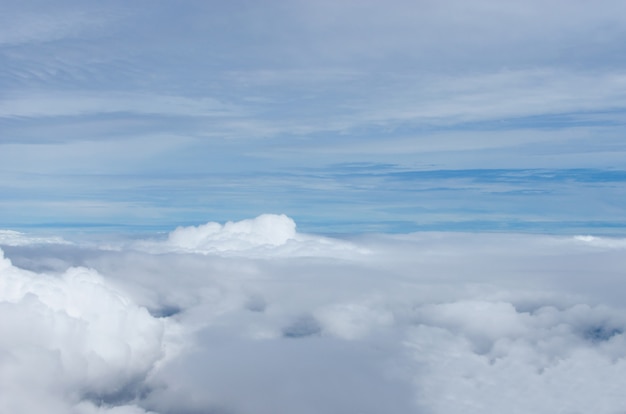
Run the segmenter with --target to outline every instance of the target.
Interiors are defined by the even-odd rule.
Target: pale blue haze
[[[159,230],[211,221],[239,220],[265,213],[283,213],[294,218],[301,231],[326,233],[407,232],[425,230],[492,231],[624,235],[626,227],[626,53],[626,6],[625,2],[539,1],[295,1],[78,2],[61,0],[52,2],[4,1],[0,18],[0,228],[20,230],[37,228]]]

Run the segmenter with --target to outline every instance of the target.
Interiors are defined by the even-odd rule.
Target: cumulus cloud
[[[156,252],[161,251],[199,253],[208,254],[212,253],[225,254],[264,255],[281,255],[285,256],[302,255],[314,256],[318,255],[325,256],[344,252],[353,253],[357,250],[355,246],[347,242],[318,236],[302,234],[296,231],[296,224],[293,219],[283,214],[263,214],[255,218],[222,224],[215,222],[210,222],[197,226],[179,227],[169,233],[166,242],[140,242],[135,245],[136,249]]]
[[[284,215],[277,215],[265,214],[251,220],[244,220],[237,222],[228,222],[223,225],[213,222],[195,227],[179,227],[169,234],[168,241],[173,246],[189,250],[215,250],[219,251],[232,250],[243,250],[259,246],[278,246],[283,245],[296,237],[296,224],[292,219]]]
[[[0,250],[0,348],[2,355],[0,366],[0,383],[5,395],[0,403],[3,412],[82,412],[86,413],[107,411],[88,407],[87,400],[97,404],[133,400],[136,389],[158,360],[163,357],[162,340],[164,329],[163,322],[149,315],[145,308],[139,307],[122,293],[111,286],[95,271],[83,268],[71,268],[59,275],[38,274],[15,267]],[[140,412],[119,408],[116,412]]]
[[[4,247],[9,258],[0,260],[0,389],[9,391],[0,408],[8,412],[45,412],[193,414],[203,412],[239,414],[346,412],[375,413],[581,412],[614,413],[626,405],[620,385],[626,362],[626,318],[622,299],[624,259],[621,239],[507,234],[422,233],[407,235],[371,235],[342,240],[299,234],[293,220],[283,215],[264,215],[250,220],[178,228],[161,240],[134,241],[115,249],[69,244],[36,244]],[[37,264],[51,262],[51,255],[58,258],[54,272],[44,272]],[[315,255],[304,254],[312,245]]]

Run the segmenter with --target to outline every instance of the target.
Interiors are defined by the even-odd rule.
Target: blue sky
[[[623,234],[626,223],[626,127],[626,6],[623,2],[545,1],[295,1],[78,2],[65,0],[52,2],[5,1],[0,25],[0,228],[83,227],[162,229],[211,221],[239,220],[265,213],[284,213],[294,218],[302,230],[313,232],[406,232],[419,230],[508,231]]]

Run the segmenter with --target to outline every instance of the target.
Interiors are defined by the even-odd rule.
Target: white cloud
[[[626,365],[625,338],[626,319],[615,310],[579,305],[561,310],[551,307],[540,308],[533,312],[516,312],[511,306],[486,302],[458,302],[428,308],[438,321],[429,321],[412,328],[406,343],[423,371],[414,380],[423,397],[421,403],[434,413],[461,413],[498,412],[525,413],[529,412],[548,413],[558,409],[568,412],[613,412],[626,404],[626,397],[619,391],[620,373]]]
[[[56,258],[54,275],[21,269],[4,258],[0,263],[0,356],[0,385],[11,391],[11,398],[2,401],[4,409],[38,411],[45,405],[49,412],[161,414],[206,412],[248,414],[336,412],[471,413],[589,411],[612,414],[626,404],[620,385],[626,358],[626,322],[622,298],[624,258],[620,239],[506,234],[421,233],[406,235],[371,235],[342,240],[299,234],[292,219],[283,215],[263,215],[250,220],[178,228],[162,241],[131,242],[103,250],[82,244],[32,244],[6,247],[6,252],[21,266],[37,269]]]
[[[321,256],[351,254],[357,251],[356,247],[348,242],[299,233],[296,230],[296,223],[289,217],[283,214],[264,214],[252,219],[247,219],[236,222],[230,221],[224,224],[212,222],[197,226],[179,227],[169,233],[166,241],[162,242],[141,241],[134,245],[136,249],[157,252],[181,252],[230,255],[263,256],[271,255],[286,256],[302,255],[307,256]],[[365,249],[360,251],[365,254]]]
[[[99,403],[111,398],[133,399],[134,388],[143,381],[148,373],[163,356],[163,322],[150,316],[144,308],[138,306],[121,292],[111,286],[95,271],[83,268],[71,268],[59,275],[38,274],[17,268],[0,252],[0,349],[3,356],[0,366],[0,385],[5,395],[0,403],[1,411],[12,412],[64,412],[85,397]],[[57,407],[59,411],[47,407],[48,402]],[[78,412],[86,412],[75,407]]]
[[[168,243],[186,250],[215,250],[219,251],[230,250],[243,250],[259,246],[278,246],[283,245],[296,237],[296,223],[285,215],[274,215],[264,214],[252,220],[245,220],[238,222],[228,222],[223,225],[213,222],[195,227],[180,227],[169,234]]]
[[[323,307],[315,311],[315,315],[325,332],[346,339],[360,339],[368,334],[374,329],[392,325],[394,321],[393,313],[385,309],[370,303],[339,303]]]

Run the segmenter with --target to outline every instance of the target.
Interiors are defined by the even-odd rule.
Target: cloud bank
[[[59,275],[36,274],[16,267],[0,253],[0,349],[3,355],[0,370],[3,393],[2,412],[109,412],[96,410],[93,406],[106,401],[116,401],[117,409],[110,412],[131,413],[144,411],[134,407],[126,407],[123,401],[133,397],[152,368],[163,356],[164,321],[151,317],[146,309],[139,306],[122,293],[111,286],[96,271],[83,268],[71,268]]]
[[[285,215],[266,215],[246,220],[177,228],[163,238],[123,243],[117,247],[79,244],[4,243],[0,267],[0,411],[69,413],[246,414],[343,412],[378,413],[528,413],[579,412],[618,413],[626,404],[621,385],[626,362],[626,316],[623,300],[624,241],[618,238],[499,234],[435,233],[355,236],[344,240],[297,233],[295,222]],[[46,263],[54,263],[54,269],[44,271]]]

